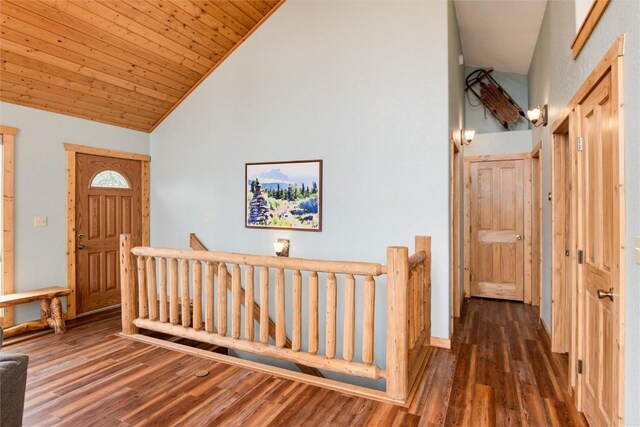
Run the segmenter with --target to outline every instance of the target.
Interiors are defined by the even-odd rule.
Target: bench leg
[[[54,329],[56,334],[61,334],[65,332],[66,328],[64,314],[62,310],[62,305],[60,299],[57,297],[52,298],[49,306],[50,310],[48,311],[49,315],[47,322],[50,327]],[[42,310],[42,304],[41,307]]]
[[[51,316],[51,310],[50,303],[51,301],[49,299],[45,299],[40,301],[41,320],[45,322],[49,321],[48,320]]]

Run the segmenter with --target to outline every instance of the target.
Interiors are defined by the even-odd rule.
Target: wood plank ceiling
[[[0,100],[17,104],[149,132],[157,125],[283,2],[277,0],[0,0]]]

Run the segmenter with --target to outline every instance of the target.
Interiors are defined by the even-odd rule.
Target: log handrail
[[[320,273],[347,274],[376,277],[387,273],[387,268],[381,264],[364,262],[342,261],[313,260],[297,258],[288,258],[237,253],[218,252],[170,249],[166,248],[137,247],[130,249],[133,255],[147,257],[151,256],[155,257],[176,258],[185,260],[242,265],[262,266],[270,268],[291,270],[312,271]]]
[[[419,251],[414,254],[408,258],[408,262],[409,270],[414,270],[418,267],[425,261],[426,257],[426,255],[424,251]]]
[[[190,246],[192,250],[204,251],[208,250],[202,241],[197,237],[195,233],[190,233]],[[318,369],[300,364],[296,364],[300,371],[307,374],[319,377],[324,377]],[[275,324],[270,317],[268,320],[268,334],[274,341],[276,338],[276,329]],[[253,301],[252,312],[254,321],[260,321],[260,314],[261,310],[260,305]],[[242,305],[245,306],[246,298],[245,289],[241,288],[240,291],[240,300]],[[230,291],[231,289],[231,276],[227,271],[227,286]],[[292,348],[292,341],[287,337],[285,343],[285,348]]]

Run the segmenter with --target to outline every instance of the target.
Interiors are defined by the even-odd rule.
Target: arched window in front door
[[[120,173],[116,171],[112,170],[105,170],[95,175],[91,182],[91,188],[109,188],[130,189],[131,187],[127,179]]]

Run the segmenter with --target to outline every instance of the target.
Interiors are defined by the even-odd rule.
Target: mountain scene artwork
[[[274,163],[249,163],[245,164],[246,180],[246,211],[246,226],[256,228],[280,228],[311,231],[321,231],[322,160],[317,160],[282,162]]]

